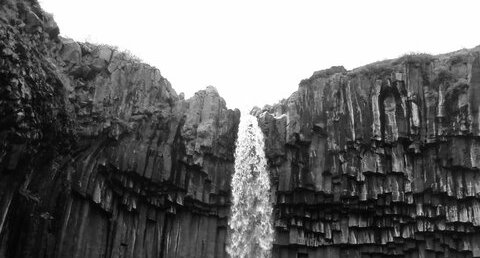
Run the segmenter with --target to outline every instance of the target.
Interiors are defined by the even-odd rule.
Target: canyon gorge
[[[209,86],[187,99],[176,91],[159,70],[111,46],[77,42],[59,35],[60,30],[51,15],[43,11],[35,0],[2,1],[0,6],[0,258],[73,257],[132,257],[228,257],[229,221],[232,198],[232,180],[235,169],[235,147],[241,115],[239,109],[230,109],[214,87]],[[265,155],[271,188],[273,238],[272,257],[480,257],[480,46],[440,55],[414,54],[371,64],[348,71],[340,66],[318,71],[300,83],[297,91],[283,101],[251,110],[264,136]]]

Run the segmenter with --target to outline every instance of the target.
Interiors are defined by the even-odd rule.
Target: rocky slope
[[[349,72],[340,66],[316,72],[308,79],[301,82],[298,91],[278,104],[251,111],[257,116],[266,138],[266,148],[275,190],[275,225],[277,233],[274,252],[276,257],[480,257],[480,47],[438,56],[418,54],[372,64]]]
[[[225,257],[225,243],[231,175],[233,171],[234,142],[240,115],[239,110],[228,110],[224,101],[213,87],[208,87],[187,100],[177,94],[158,70],[110,47],[75,42],[58,36],[59,30],[51,16],[43,12],[35,1],[4,1],[0,3],[0,245],[0,257]]]

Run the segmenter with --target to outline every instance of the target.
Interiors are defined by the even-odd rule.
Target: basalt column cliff
[[[0,21],[0,257],[224,257],[229,206],[230,179],[233,172],[233,153],[240,112],[226,109],[225,103],[212,86],[198,92],[191,99],[185,100],[175,92],[159,71],[109,47],[78,43],[58,36],[58,29],[52,18],[41,10],[37,3],[30,1],[1,1]]]
[[[266,139],[266,152],[276,190],[275,225],[277,231],[274,257],[480,257],[480,47],[475,49],[459,51],[445,55],[433,56],[419,54],[377,63],[350,71],[336,67],[314,73],[312,77],[301,82],[298,90],[287,99],[275,105],[252,111],[258,118]]]
[[[235,147],[240,117],[239,110],[229,110],[215,88],[207,87],[188,99],[177,93],[157,69],[109,46],[80,43],[59,36],[59,30],[52,16],[43,12],[35,0],[0,0],[0,258],[120,258],[227,257],[228,229]],[[370,65],[350,71],[337,67],[317,72],[309,79],[302,81],[296,93],[277,104],[252,110],[264,135],[272,193],[274,237],[272,257],[480,257],[480,47],[437,56],[411,55]]]

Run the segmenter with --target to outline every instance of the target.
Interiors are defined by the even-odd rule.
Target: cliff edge
[[[396,59],[379,62],[349,71],[340,66],[316,72],[308,79],[302,81],[296,93],[274,105],[254,109],[250,112],[257,116],[266,140],[266,152],[276,193],[275,224],[277,234],[274,251],[274,257],[474,257],[480,256],[480,84],[480,46],[443,55],[412,54]]]
[[[58,36],[59,30],[51,15],[43,12],[36,1],[2,1],[0,8],[0,83],[0,257],[225,257],[225,241],[235,137],[240,115],[239,110],[229,110],[215,88],[208,87],[187,100],[179,96],[158,70],[110,46],[81,43]]]

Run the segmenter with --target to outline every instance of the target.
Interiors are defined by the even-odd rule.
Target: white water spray
[[[242,115],[237,138],[235,156],[235,171],[232,181],[232,199],[231,216],[229,222],[229,240],[227,251],[232,258],[262,258],[271,257],[271,251],[274,233],[272,223],[272,206],[270,200],[270,182],[264,150],[264,143],[263,134],[258,125],[257,119],[250,115]]]

